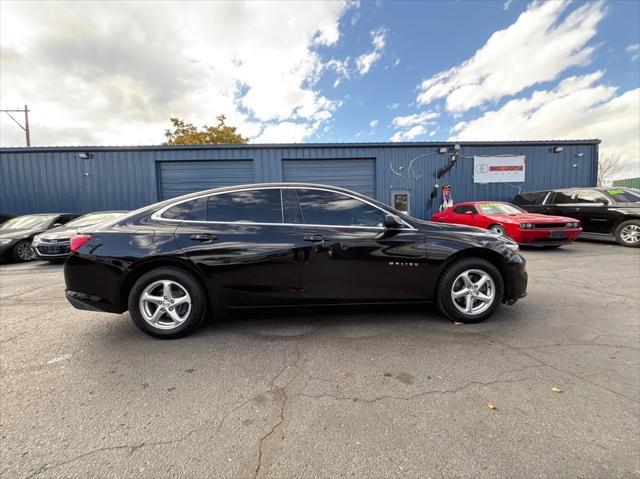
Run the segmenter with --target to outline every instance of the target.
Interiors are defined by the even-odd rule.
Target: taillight
[[[74,252],[81,248],[81,247],[91,239],[91,235],[76,235],[71,237],[70,242],[70,248],[71,252]]]

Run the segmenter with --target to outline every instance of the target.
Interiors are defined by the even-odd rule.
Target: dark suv
[[[614,187],[607,187],[589,188],[585,187],[520,193],[514,197],[513,203],[530,212],[571,217],[579,220],[582,224],[584,234],[614,236],[617,242],[623,246],[634,247],[640,247],[640,191],[632,188]]]

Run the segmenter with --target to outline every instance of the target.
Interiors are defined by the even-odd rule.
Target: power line
[[[0,112],[4,112],[25,132],[26,136],[26,144],[28,147],[31,146],[30,135],[30,130],[28,114],[30,110],[29,110],[27,105],[25,105],[24,109],[0,109]],[[25,118],[24,125],[19,122],[11,113],[24,113]]]

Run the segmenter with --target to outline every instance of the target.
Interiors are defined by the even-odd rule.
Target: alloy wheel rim
[[[504,235],[505,233],[504,229],[502,227],[498,226],[494,226],[490,228],[490,230],[501,235]]]
[[[33,247],[26,242],[23,242],[17,246],[17,252],[18,256],[21,260],[26,261],[32,259],[33,252],[32,248]]]
[[[634,244],[640,241],[640,226],[633,224],[631,224],[624,227],[620,232],[620,236],[624,242],[630,244]]]
[[[148,285],[143,291],[140,297],[139,304],[140,311],[145,321],[154,328],[168,330],[177,328],[187,320],[190,314],[192,305],[190,296],[185,287],[173,280],[159,280]]]
[[[469,269],[457,276],[452,285],[451,290],[451,296],[453,303],[457,310],[469,316],[473,316],[481,314],[490,308],[495,299],[495,283],[488,273],[479,269]]]

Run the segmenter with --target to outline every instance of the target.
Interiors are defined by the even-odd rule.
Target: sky
[[[499,0],[456,1],[156,2],[16,2],[0,1],[0,104],[4,109],[29,105],[32,146],[71,145],[146,145],[162,143],[171,116],[199,125],[213,124],[220,113],[252,143],[366,142],[482,140],[602,139],[601,156],[624,159],[626,166],[620,177],[640,176],[640,2],[633,0],[582,2]],[[0,146],[23,146],[25,133],[4,114],[0,120]]]

